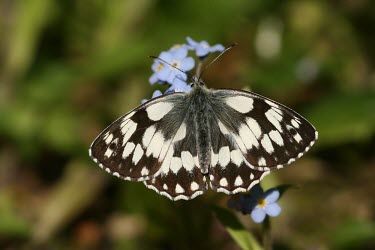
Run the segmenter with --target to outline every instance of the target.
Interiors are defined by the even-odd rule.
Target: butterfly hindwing
[[[197,142],[194,128],[193,113],[195,111],[190,109],[185,115],[184,121],[181,124],[173,140],[173,144],[169,149],[161,167],[160,174],[152,179],[145,181],[145,185],[149,188],[154,190],[160,194],[168,197],[173,200],[178,200],[183,199],[188,200],[202,194],[207,188],[206,176],[203,175],[199,162],[197,152]]]
[[[122,179],[136,181],[142,181],[151,178],[158,173],[168,150],[172,144],[172,138],[176,134],[180,124],[170,122],[171,120],[178,121],[184,119],[178,115],[183,114],[185,93],[175,93],[154,99],[136,108],[118,119],[104,130],[94,141],[91,146],[89,152],[91,157],[104,169],[108,172]]]

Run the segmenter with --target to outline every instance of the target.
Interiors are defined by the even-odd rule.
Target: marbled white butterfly
[[[206,191],[209,185],[215,191],[230,194],[247,191],[273,170],[278,169],[293,162],[307,152],[317,139],[318,133],[310,123],[290,108],[267,98],[251,92],[229,89],[208,89],[201,80],[196,79],[190,92],[186,93],[178,92],[161,96],[144,103],[118,119],[105,129],[94,141],[89,150],[89,154],[99,166],[115,176],[125,180],[136,181],[143,181],[147,187],[173,200],[192,199]]]

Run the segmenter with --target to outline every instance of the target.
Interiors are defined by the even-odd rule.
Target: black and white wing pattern
[[[237,90],[224,89],[212,91],[212,106],[216,121],[211,130],[212,146],[210,176],[209,176],[211,188],[219,192],[230,194],[249,190],[265,176],[273,170],[278,169],[293,162],[307,152],[312,146],[318,137],[318,133],[310,123],[294,111],[279,103],[251,92]]]
[[[147,187],[173,200],[191,199],[205,192],[209,183],[213,190],[230,194],[247,191],[273,170],[291,163],[308,151],[317,139],[317,132],[311,124],[294,111],[276,102],[251,92],[225,89],[221,90],[210,90],[196,83],[190,93],[175,93],[156,98],[138,107],[121,117],[105,129],[94,141],[89,151],[90,156],[106,171],[122,179],[134,181],[143,181]]]
[[[138,181],[144,181],[160,174],[162,165],[165,159],[170,157],[170,149],[180,138],[181,131],[178,131],[181,124],[172,121],[182,121],[184,117],[184,102],[187,95],[183,93],[175,93],[154,99],[136,108],[118,119],[105,129],[94,141],[89,149],[89,153],[92,158],[102,168],[113,175],[125,180]]]

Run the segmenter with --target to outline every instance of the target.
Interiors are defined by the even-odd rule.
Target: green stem
[[[262,226],[263,224],[263,240],[264,250],[272,250],[272,244],[271,229],[271,225],[270,220],[268,216],[266,216],[265,221],[264,219]]]
[[[199,60],[196,71],[196,75],[197,77],[200,76],[203,64],[205,60],[204,58],[203,60]]]

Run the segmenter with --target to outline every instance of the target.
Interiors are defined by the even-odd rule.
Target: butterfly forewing
[[[180,125],[177,121],[182,121],[183,117],[179,117],[184,111],[184,102],[185,94],[181,93],[176,93],[154,99],[138,107],[117,120],[105,129],[95,140],[91,146],[90,151],[91,156],[102,168],[116,176],[126,180],[141,181],[151,178],[158,173],[168,150],[172,144],[172,138],[177,132]]]
[[[210,173],[210,179],[212,188],[225,193],[234,193],[248,190],[271,171],[291,163],[296,159],[302,156],[313,144],[317,138],[317,133],[313,126],[297,113],[286,107],[274,101],[250,92],[224,89],[212,91],[212,105],[216,118],[216,122],[213,126],[211,138],[218,138],[212,140],[212,161]]]

